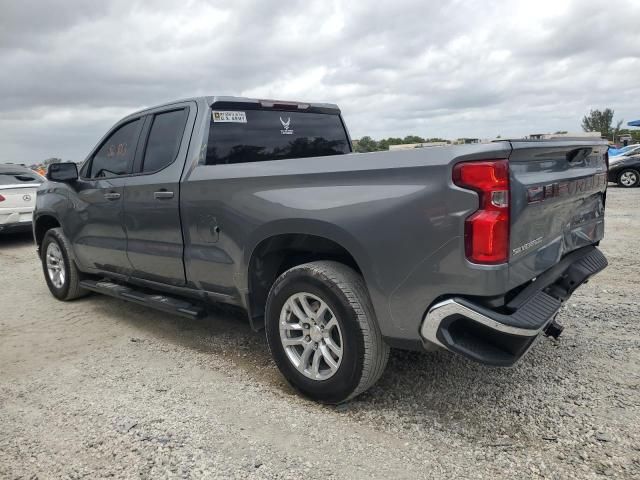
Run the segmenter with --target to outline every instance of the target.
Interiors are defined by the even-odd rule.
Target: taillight
[[[479,209],[465,220],[465,247],[467,259],[472,262],[482,264],[500,264],[508,261],[510,212],[509,205],[509,169],[507,160],[493,160],[489,161],[475,161],[459,163],[453,169],[453,181],[458,186],[476,191],[479,195]]]
[[[0,202],[5,201],[5,197],[1,195],[0,196]]]

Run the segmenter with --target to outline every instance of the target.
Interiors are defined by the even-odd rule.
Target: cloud
[[[128,112],[167,101],[197,95],[241,95],[339,103],[354,137],[417,134],[428,137],[511,136],[559,130],[578,130],[581,117],[591,108],[614,107],[618,118],[640,119],[640,29],[640,5],[632,0],[594,1],[490,1],[456,0],[433,5],[421,0],[336,1],[322,0],[235,1],[135,2],[121,0],[44,2],[2,0],[0,24],[0,144],[0,161],[34,162],[52,156],[81,160],[111,125]]]

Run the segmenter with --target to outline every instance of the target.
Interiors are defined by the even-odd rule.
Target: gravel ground
[[[324,407],[298,397],[284,382],[270,360],[262,333],[253,333],[242,319],[222,310],[197,323],[98,295],[68,303],[58,302],[49,295],[29,236],[0,237],[0,477],[5,478],[420,478],[640,478],[640,332],[638,328],[640,297],[640,189],[626,191],[613,187],[609,190],[606,239],[602,244],[611,266],[572,296],[559,318],[567,329],[558,341],[542,338],[514,369],[489,369],[444,352],[412,353],[394,351],[384,376],[373,389],[346,406]]]

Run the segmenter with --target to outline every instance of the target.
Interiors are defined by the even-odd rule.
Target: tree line
[[[615,113],[613,109],[607,108],[603,110],[590,110],[589,114],[584,116],[582,120],[582,127],[585,132],[600,132],[604,138],[614,142],[618,142],[621,135],[630,135],[632,138],[632,143],[640,142],[640,130],[632,130],[625,128],[620,128],[624,120],[618,120],[613,127]]]

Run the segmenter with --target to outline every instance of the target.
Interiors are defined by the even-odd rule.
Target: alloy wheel
[[[47,270],[51,283],[57,288],[62,288],[65,282],[66,273],[63,256],[59,246],[54,241],[48,244],[46,252],[46,262]]]
[[[622,173],[620,177],[620,183],[624,185],[626,187],[630,187],[636,184],[638,180],[638,177],[636,173],[632,171],[627,171],[623,173]]]
[[[315,295],[305,292],[300,292],[289,297],[281,309],[279,330],[281,343],[289,360],[299,372],[308,378],[315,380],[325,380],[331,377],[337,372],[342,360],[344,346],[341,329],[336,317],[325,301]]]

